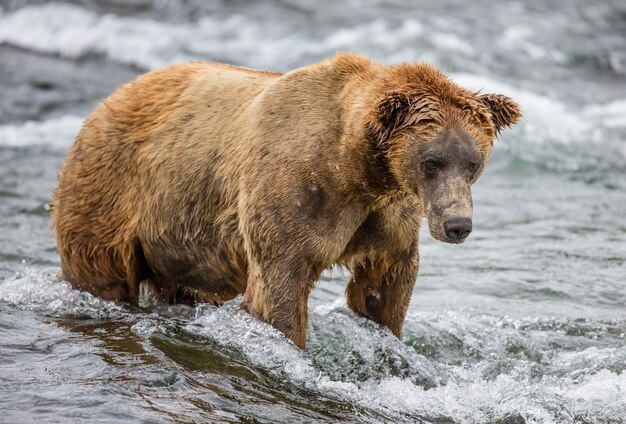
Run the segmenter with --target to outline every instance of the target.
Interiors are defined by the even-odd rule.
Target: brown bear
[[[380,65],[358,55],[340,54],[330,59],[283,74],[215,63],[191,62],[153,71],[125,85],[101,103],[86,120],[59,174],[52,212],[61,264],[61,278],[102,298],[137,303],[148,299],[165,303],[202,301],[218,304],[244,293],[242,306],[253,315],[279,329],[301,349],[306,345],[307,299],[322,271],[338,264],[347,267],[352,275],[346,291],[348,306],[358,314],[386,326],[399,338],[418,270],[418,237],[422,217],[427,217],[432,236],[444,242],[462,243],[472,229],[472,204],[470,188],[485,167],[497,132],[519,120],[519,106],[504,95],[475,93],[452,83],[444,74],[427,64]]]

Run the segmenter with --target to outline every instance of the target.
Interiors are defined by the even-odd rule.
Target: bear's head
[[[521,116],[520,108],[513,100],[501,94],[483,94],[472,92],[453,83],[441,72],[430,66],[421,64],[407,65],[392,68],[390,76],[378,86],[369,108],[366,125],[368,136],[377,150],[382,152],[394,185],[401,191],[416,195],[422,202],[432,236],[438,240],[450,243],[462,243],[472,230],[472,214],[473,210],[471,188],[484,170],[491,152],[494,139],[501,130],[517,122]]]

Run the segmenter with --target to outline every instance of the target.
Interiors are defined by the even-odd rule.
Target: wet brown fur
[[[520,118],[519,108],[510,99],[497,95],[482,96],[455,85],[436,69],[424,64],[378,65],[361,56],[341,54],[326,61],[281,74],[213,63],[193,62],[153,71],[123,86],[101,104],[85,122],[59,174],[52,212],[64,279],[102,298],[137,303],[142,280],[162,302],[206,301],[219,304],[243,292],[243,306],[254,315],[281,330],[301,348],[306,342],[307,297],[323,270],[340,263],[353,272],[347,290],[348,305],[357,313],[387,326],[399,337],[418,269],[418,233],[425,210],[420,174],[413,165],[420,150],[446,129],[462,131],[472,136],[484,167],[496,132]]]

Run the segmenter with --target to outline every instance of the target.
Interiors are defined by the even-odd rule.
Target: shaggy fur
[[[97,107],[85,122],[60,172],[52,209],[63,279],[102,298],[138,303],[139,292],[163,303],[207,301],[217,305],[243,292],[243,306],[255,316],[281,330],[300,347],[306,346],[307,297],[323,270],[340,263],[353,273],[347,289],[348,306],[357,313],[389,327],[399,337],[418,269],[418,234],[422,217],[428,216],[432,235],[447,242],[441,223],[450,216],[471,213],[469,187],[478,177],[489,156],[495,133],[519,120],[520,110],[512,100],[500,95],[480,95],[457,86],[439,71],[425,64],[380,65],[360,56],[341,54],[326,61],[282,74],[212,63],[196,62],[167,67],[147,74],[122,87]],[[445,158],[444,167],[423,161],[425,157]]]

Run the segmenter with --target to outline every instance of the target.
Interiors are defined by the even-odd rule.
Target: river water
[[[623,1],[513,2],[486,1],[300,0],[255,1],[81,0],[58,2],[7,0],[0,3],[0,422],[244,422],[625,423],[626,415],[626,6]],[[497,141],[490,168],[474,188],[474,231],[466,243],[456,246],[436,242],[424,231],[421,242],[421,267],[402,340],[347,310],[343,294],[348,272],[339,268],[325,274],[310,298],[309,342],[306,351],[298,350],[275,330],[243,313],[234,301],[222,307],[164,307],[148,311],[100,300],[53,281],[59,262],[46,209],[60,163],[89,110],[118,85],[149,69],[189,59],[213,60],[282,71],[323,59],[339,50],[364,53],[379,61],[424,60],[441,67],[463,86],[508,94],[521,103],[526,117]]]

